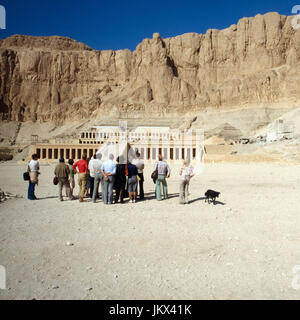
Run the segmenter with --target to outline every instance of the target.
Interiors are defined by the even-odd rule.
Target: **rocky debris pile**
[[[23,198],[23,196],[16,194],[18,195],[11,194],[13,193],[5,192],[4,191],[0,189],[0,203],[5,201],[9,199],[16,198]]]

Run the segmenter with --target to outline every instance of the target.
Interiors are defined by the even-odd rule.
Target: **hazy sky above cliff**
[[[151,38],[154,32],[159,32],[163,38],[190,32],[205,33],[208,28],[222,29],[236,23],[241,18],[254,16],[259,13],[263,14],[270,11],[276,11],[281,14],[290,15],[293,7],[298,2],[286,0],[262,0],[240,1],[230,0],[226,1],[176,0],[134,0],[130,1],[118,0],[113,1],[91,0],[84,1],[76,0],[27,0],[0,0],[0,5],[5,6],[7,18],[6,30],[0,30],[0,38],[5,38],[14,34],[37,35],[45,36],[52,35],[58,35],[70,37],[86,44],[97,50],[106,49],[123,49],[128,48],[132,50],[145,38]]]

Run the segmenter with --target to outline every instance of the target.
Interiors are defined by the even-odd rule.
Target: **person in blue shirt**
[[[136,202],[136,198],[137,182],[138,182],[137,179],[138,171],[136,165],[132,164],[133,163],[128,163],[127,167],[128,169],[128,191],[130,199],[130,203],[134,203]]]
[[[116,171],[116,164],[113,160],[114,158],[113,154],[109,154],[109,159],[103,162],[101,169],[101,171],[104,177],[104,185],[103,200],[104,204],[113,204],[113,188]]]

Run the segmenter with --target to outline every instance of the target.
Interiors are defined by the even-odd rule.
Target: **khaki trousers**
[[[79,197],[83,198],[85,194],[85,191],[87,183],[87,174],[85,173],[79,173],[78,176],[79,193]]]
[[[68,196],[71,201],[72,198],[70,188],[70,186],[68,178],[58,178],[59,182],[59,199],[61,200],[63,199],[62,192],[62,191],[64,185],[67,191]]]
[[[190,201],[188,199],[189,189],[189,181],[182,180],[180,184],[180,204],[186,204]]]

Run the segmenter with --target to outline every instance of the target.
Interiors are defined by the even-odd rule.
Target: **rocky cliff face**
[[[151,39],[144,39],[134,52],[128,50],[112,51],[96,51],[83,44],[70,39],[59,37],[40,37],[14,36],[0,41],[0,116],[1,120],[22,121],[53,121],[57,123],[86,119],[120,118],[171,117],[186,114],[197,114],[204,110],[220,109],[225,110],[252,104],[264,104],[269,105],[282,102],[296,104],[300,102],[300,30],[296,31],[291,26],[291,17],[281,16],[275,12],[250,18],[243,18],[238,23],[224,30],[209,30],[204,34],[191,33],[171,38],[163,39],[156,32]]]

